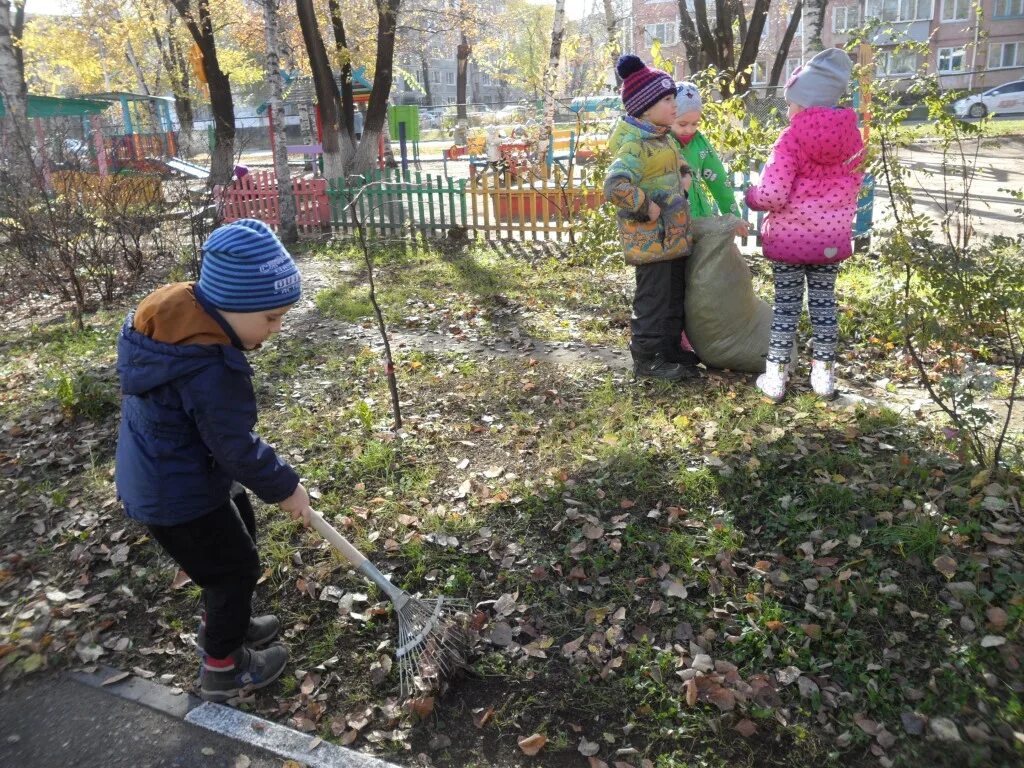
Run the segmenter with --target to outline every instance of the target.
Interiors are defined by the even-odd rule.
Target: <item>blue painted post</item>
[[[131,135],[134,133],[134,129],[128,100],[125,96],[121,96],[120,100],[124,125],[124,129],[125,135]]]
[[[398,129],[400,146],[400,150],[402,169],[403,174],[408,173],[408,160],[406,134],[406,124],[404,120],[398,123]]]

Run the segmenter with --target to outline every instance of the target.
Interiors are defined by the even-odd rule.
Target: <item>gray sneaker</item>
[[[288,651],[283,645],[275,644],[263,650],[253,650],[243,646],[230,655],[230,665],[224,667],[214,666],[215,662],[205,656],[200,671],[200,697],[207,701],[223,703],[247,693],[270,685],[281,675],[287,663]]]
[[[250,621],[249,626],[244,638],[244,645],[252,649],[260,649],[268,645],[277,637],[280,630],[280,621],[275,615],[264,615],[257,617],[253,617]],[[201,621],[195,642],[199,652],[205,652],[206,634],[206,626],[205,621]]]

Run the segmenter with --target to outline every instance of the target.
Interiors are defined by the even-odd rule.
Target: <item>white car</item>
[[[991,88],[981,93],[968,96],[956,101],[953,105],[953,110],[958,117],[968,117],[981,118],[991,113],[1003,114],[1018,113],[1024,112],[1024,80],[1019,80]]]

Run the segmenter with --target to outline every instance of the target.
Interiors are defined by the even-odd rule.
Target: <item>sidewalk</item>
[[[0,765],[21,768],[280,768],[288,759],[311,768],[395,768],[390,764],[334,745],[231,708],[202,702],[194,697],[102,667],[93,674],[75,672],[33,676],[0,696]]]

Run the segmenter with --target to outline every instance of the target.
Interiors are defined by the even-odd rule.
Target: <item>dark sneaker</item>
[[[251,618],[244,640],[244,645],[254,649],[260,649],[270,644],[278,635],[280,628],[280,623],[277,617],[272,614]],[[196,639],[196,646],[201,651],[205,651],[205,639],[206,627],[205,622],[201,621]]]
[[[223,666],[219,660],[205,657],[200,669],[200,697],[207,701],[223,703],[252,691],[266,687],[276,680],[284,670],[288,659],[288,651],[283,645],[275,644],[264,650],[255,650],[242,646],[227,658]]]
[[[687,367],[680,364],[667,361],[661,353],[651,356],[633,356],[634,365],[633,369],[635,377],[672,381],[678,380],[688,376]]]
[[[685,350],[680,347],[670,349],[664,356],[667,362],[681,364],[693,370],[693,375],[697,375],[696,368],[700,361],[697,355],[692,351]]]

